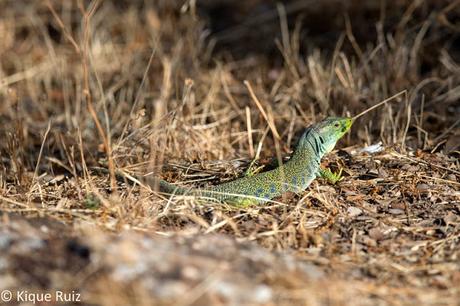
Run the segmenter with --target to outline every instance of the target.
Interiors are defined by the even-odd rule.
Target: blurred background
[[[329,115],[353,115],[401,91],[406,91],[398,100],[364,116],[345,143],[349,145],[381,141],[406,147],[453,152],[458,151],[460,107],[459,66],[459,6],[457,1],[269,1],[255,0],[240,2],[220,0],[197,1],[43,1],[1,1],[0,56],[2,138],[8,140],[0,145],[4,157],[11,154],[18,141],[31,158],[23,154],[19,163],[31,168],[50,118],[52,128],[45,149],[65,157],[64,140],[72,142],[82,135],[90,158],[101,141],[87,108],[82,88],[89,92],[102,129],[113,138],[115,154],[125,136],[131,131],[142,140],[146,132],[134,129],[153,123],[160,129],[171,123],[170,111],[186,126],[214,124],[215,129],[206,130],[206,137],[218,139],[204,144],[205,152],[195,150],[197,140],[178,139],[191,149],[186,154],[169,139],[164,139],[163,151],[178,158],[210,155],[214,158],[254,151],[237,136],[230,136],[248,125],[245,107],[249,107],[256,140],[260,138],[267,123],[253,102],[243,81],[247,79],[276,124],[288,151],[296,137],[292,131],[301,131],[305,125]],[[228,135],[228,142],[219,141],[219,135]],[[92,14],[85,28],[84,14]],[[184,127],[176,125],[176,132]],[[86,68],[81,64],[86,57]]]

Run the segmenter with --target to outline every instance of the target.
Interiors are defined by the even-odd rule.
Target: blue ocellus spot
[[[297,186],[297,180],[298,182],[297,176],[294,176],[292,179],[292,184],[295,186]]]
[[[264,189],[262,188],[258,188],[255,193],[256,198],[257,197],[259,197],[263,194],[261,193],[264,193]]]
[[[271,184],[270,187],[270,192],[273,193],[271,194],[276,193],[276,185],[275,184]]]
[[[270,199],[270,194],[266,193],[264,194],[264,198],[269,199]]]

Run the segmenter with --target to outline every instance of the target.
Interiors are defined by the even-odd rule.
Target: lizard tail
[[[170,194],[179,195],[184,195],[188,190],[188,189],[174,185],[166,181],[161,179],[159,182],[159,185],[160,191]]]

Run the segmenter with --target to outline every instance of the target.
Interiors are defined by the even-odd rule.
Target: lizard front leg
[[[320,168],[318,172],[317,177],[320,177],[326,180],[332,184],[336,184],[339,181],[343,179],[342,174],[342,168],[340,168],[338,172],[335,173],[333,172],[328,168],[324,169]]]

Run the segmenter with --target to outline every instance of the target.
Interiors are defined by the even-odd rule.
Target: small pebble
[[[391,203],[391,208],[394,209],[405,210],[406,207],[404,202],[403,202],[396,201]]]
[[[451,224],[455,224],[457,222],[458,218],[459,217],[455,214],[451,212],[447,212],[449,213],[444,217],[444,221],[448,224],[450,223]]]
[[[369,230],[369,237],[377,241],[382,240],[384,237],[384,233],[378,228],[373,228]]]
[[[430,189],[430,186],[426,184],[422,183],[418,184],[417,184],[416,188],[421,191],[425,191]]]
[[[350,217],[354,217],[358,216],[362,214],[362,210],[359,208],[351,206],[347,210],[347,212]]]
[[[389,213],[395,215],[404,214],[404,211],[400,209],[389,209]]]
[[[370,247],[374,247],[377,246],[377,242],[376,240],[366,236],[364,237],[363,238],[363,243],[368,246]]]

